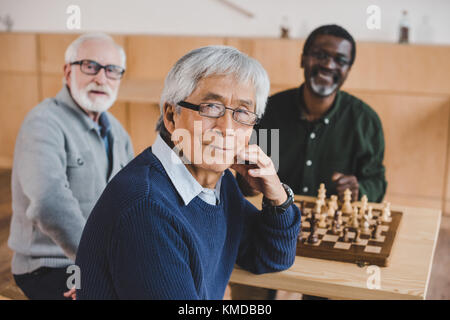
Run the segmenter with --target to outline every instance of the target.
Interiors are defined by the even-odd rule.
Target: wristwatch
[[[294,194],[291,188],[287,185],[283,183],[282,184],[282,185],[285,190],[288,197],[286,201],[280,205],[279,206],[275,206],[271,205],[270,204],[269,200],[265,197],[263,197],[262,204],[263,211],[277,214],[281,214],[283,213],[293,204],[294,200]]]

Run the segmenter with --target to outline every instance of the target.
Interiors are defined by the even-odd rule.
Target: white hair
[[[78,50],[82,43],[89,40],[104,40],[109,41],[114,44],[114,45],[118,50],[120,55],[121,63],[121,67],[126,68],[126,55],[124,49],[114,41],[112,37],[104,33],[87,33],[82,35],[73,41],[67,48],[65,54],[65,64],[70,63],[76,61],[78,53]]]
[[[233,75],[240,83],[251,83],[255,90],[255,112],[259,117],[264,113],[270,88],[270,82],[266,71],[258,61],[241,52],[235,48],[228,46],[206,46],[191,51],[178,60],[169,72],[165,80],[164,88],[160,100],[160,107],[161,115],[156,127],[156,131],[161,131],[163,124],[164,105],[167,103],[176,107],[177,113],[182,108],[176,105],[192,94],[201,79],[214,75]]]

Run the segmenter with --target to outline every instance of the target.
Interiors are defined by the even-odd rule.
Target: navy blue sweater
[[[243,197],[231,172],[227,170],[222,180],[220,204],[215,206],[207,204],[197,196],[186,207],[159,161],[148,148],[118,173],[108,185],[93,210],[86,224],[77,253],[76,263],[81,269],[81,289],[77,290],[77,299],[222,299],[230,276],[235,263],[247,270],[257,274],[285,270],[293,264],[296,250],[296,241],[300,226],[300,212],[294,204],[281,216],[259,211]]]

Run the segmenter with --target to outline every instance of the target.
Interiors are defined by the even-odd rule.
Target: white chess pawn
[[[318,199],[317,198],[314,210],[314,213],[319,214],[321,213],[322,205],[321,201]]]
[[[352,226],[353,228],[357,228],[359,227],[358,214],[358,208],[355,206],[353,210],[352,221]]]
[[[382,213],[381,220],[384,222],[389,222],[391,214],[390,211],[390,203],[385,201],[384,204],[383,212]]]
[[[329,218],[333,218],[335,213],[335,209],[334,205],[330,204],[329,203],[327,214]]]
[[[364,215],[363,218],[363,228],[362,232],[367,234],[370,233],[370,224],[368,215]]]
[[[330,199],[331,199],[328,203],[328,216],[329,218],[333,218],[336,210],[338,209],[337,200],[337,196],[335,195],[331,195]]]
[[[344,192],[344,202],[341,209],[344,214],[350,214],[354,211],[353,210],[351,203],[351,191],[348,189],[347,188]]]
[[[318,191],[318,199],[321,203],[321,205],[325,205],[326,191],[324,183],[321,183],[319,188]]]
[[[320,219],[318,225],[319,228],[325,228],[327,227],[326,220],[327,214],[323,213],[325,214],[320,214]]]
[[[373,208],[372,206],[368,206],[368,210],[367,214],[369,221],[373,218],[373,212],[372,214]]]
[[[390,207],[391,203],[389,202],[384,202],[384,210],[386,210],[386,213],[388,217],[391,217],[391,212]]]
[[[368,199],[366,195],[363,195],[361,199],[361,203],[360,212],[359,211],[360,218],[364,218],[363,217],[365,214],[367,209],[368,203]]]

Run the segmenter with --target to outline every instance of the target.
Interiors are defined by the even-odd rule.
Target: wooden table
[[[390,266],[383,268],[379,268],[380,289],[368,289],[373,286],[374,271],[368,267],[359,267],[355,264],[301,257],[297,256],[292,267],[285,271],[271,274],[255,275],[243,270],[236,266],[231,277],[231,282],[261,287],[291,291],[335,299],[425,299],[431,272],[431,268],[441,220],[441,210],[399,206],[391,205],[391,210],[401,210],[404,214],[391,255]],[[248,198],[254,205],[260,208],[261,196]],[[295,197],[301,199],[302,195]]]

